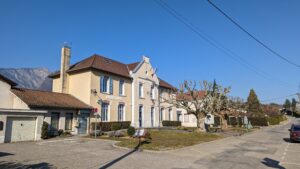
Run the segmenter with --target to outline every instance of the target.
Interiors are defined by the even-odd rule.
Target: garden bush
[[[162,121],[162,125],[166,127],[176,127],[181,126],[181,121]]]
[[[120,129],[128,129],[130,126],[131,122],[129,121],[123,121],[119,122],[96,122],[98,123],[92,122],[90,126],[90,131],[91,131],[95,130],[95,124],[97,128],[97,130],[100,130],[101,127],[101,131],[110,131],[114,130],[112,128],[113,124],[121,125],[120,126],[119,130]]]
[[[111,126],[111,130],[114,131],[120,130],[121,128],[121,124],[119,123],[113,123]]]
[[[135,133],[135,128],[131,126],[127,129],[127,133],[131,138]]]
[[[214,119],[214,125],[212,126],[216,127],[221,125],[221,118],[217,116],[215,116]]]
[[[252,126],[268,126],[268,121],[266,117],[248,117],[248,120],[251,122]]]
[[[275,125],[280,124],[280,122],[284,121],[285,119],[286,121],[285,116],[281,115],[273,115],[275,116],[270,116],[268,119],[269,124],[271,125]]]
[[[42,139],[46,139],[49,138],[49,134],[48,129],[49,124],[48,123],[44,121],[42,126],[42,130],[41,137]]]

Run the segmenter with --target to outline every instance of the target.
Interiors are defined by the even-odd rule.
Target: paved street
[[[213,168],[232,169],[275,168],[300,169],[300,163],[299,159],[300,151],[300,143],[289,143],[288,136],[289,124],[266,128],[256,132],[243,136],[232,137],[181,149],[174,150],[166,152],[137,152],[114,148],[111,141],[95,140],[70,139],[62,140],[52,140],[44,142],[35,142],[4,144],[0,144],[0,168],[28,167],[39,168],[133,168],[160,168],[164,169],[169,168],[185,169],[189,168],[200,169],[215,169]]]

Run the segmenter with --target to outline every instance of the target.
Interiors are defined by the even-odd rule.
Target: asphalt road
[[[281,169],[285,168],[290,169],[300,169],[300,143],[290,143],[288,138],[289,134],[288,130],[291,122],[287,124],[270,127],[242,136],[232,137],[175,150],[163,152],[144,152],[126,150],[114,148],[111,141],[95,140],[70,139],[64,140],[54,140],[39,142],[16,143],[8,144],[0,144],[0,168],[95,168],[107,168],[140,169],[145,168],[166,169],[170,168],[177,169],[235,169],[274,168]]]

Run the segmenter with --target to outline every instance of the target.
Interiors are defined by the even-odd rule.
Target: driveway
[[[276,168],[281,169],[285,168],[292,169],[300,168],[299,156],[300,152],[300,143],[290,144],[288,138],[288,129],[291,124],[286,124],[278,126],[271,127],[243,136],[232,137],[201,144],[190,147],[164,152],[142,152],[119,149],[113,147],[111,141],[84,139],[74,139],[54,140],[38,142],[15,143],[7,144],[0,144],[0,168],[88,168],[134,168],[138,169],[145,168],[160,168],[165,169],[170,168],[185,169],[189,168],[200,169],[215,169],[213,168],[231,169]]]

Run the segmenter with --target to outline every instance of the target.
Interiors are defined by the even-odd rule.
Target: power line
[[[288,63],[296,67],[300,68],[300,65],[288,59],[277,52],[267,45],[261,41],[248,31],[239,24],[223,11],[216,5],[210,0],[207,0],[213,7],[223,15],[235,25],[241,30],[262,46],[270,52],[282,60],[283,60]]]
[[[272,80],[272,78],[268,78],[270,77],[266,76],[266,73],[261,71],[261,72],[256,70],[258,69],[246,62],[243,58],[239,56],[229,49],[225,47],[221,44],[215,40],[211,37],[201,31],[201,29],[195,25],[185,17],[178,12],[173,8],[165,2],[162,0],[153,0],[166,11],[170,14],[176,19],[183,24],[198,36],[217,49],[222,52],[227,56],[228,56],[235,61],[241,64],[258,75],[267,80]],[[286,85],[287,83],[280,81],[281,83]]]
[[[263,102],[267,102],[281,99],[286,98],[297,95],[299,94],[297,93],[293,94],[292,94],[285,96],[279,97],[268,99],[261,101],[263,104]]]

